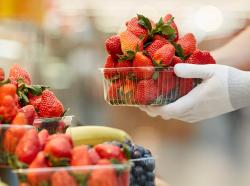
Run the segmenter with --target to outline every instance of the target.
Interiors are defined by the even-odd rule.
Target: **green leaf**
[[[148,41],[150,42],[146,42],[143,47],[144,49],[148,47],[152,42],[153,41]]]
[[[159,76],[159,72],[156,71],[156,73],[155,71],[152,77],[154,80],[157,80]]]
[[[87,186],[87,182],[90,175],[88,172],[88,174],[78,173],[71,173],[71,176],[75,179],[78,184],[78,186]]]
[[[127,60],[133,60],[135,56],[136,52],[131,50],[127,50],[129,51],[126,51],[126,53],[122,55],[117,56],[119,57],[118,62],[124,61]],[[138,49],[139,52],[139,47],[137,48],[136,46],[136,51]]]
[[[170,36],[176,33],[175,32],[175,31],[171,26],[167,25],[163,25],[161,28],[161,33],[164,35]]]
[[[186,58],[184,54],[184,51],[182,47],[180,47],[182,46],[174,42],[172,42],[172,44],[175,48],[176,57],[177,55],[179,57],[183,60],[187,59]]]
[[[138,24],[142,26],[148,30],[150,33],[152,29],[152,26],[150,20],[146,17],[142,15],[138,14],[137,13],[138,19]]]
[[[10,83],[10,79],[5,79],[7,80],[0,81],[0,86],[2,86],[2,85]]]
[[[44,90],[50,87],[42,85],[29,85],[31,86],[26,86],[27,90],[28,88],[28,92],[29,92],[33,95],[37,96],[41,95]]]

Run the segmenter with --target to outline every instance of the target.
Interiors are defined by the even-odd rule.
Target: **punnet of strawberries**
[[[105,98],[107,102],[113,105],[162,105],[170,103],[185,95],[193,89],[201,80],[196,79],[184,79],[177,77],[174,73],[173,68],[177,63],[204,64],[216,64],[215,60],[208,51],[204,51],[197,48],[197,42],[195,36],[191,33],[187,33],[180,37],[178,28],[171,14],[167,14],[156,23],[143,15],[139,15],[126,22],[126,30],[116,35],[109,37],[104,44],[108,55],[103,69]]]
[[[72,186],[82,186],[80,185],[91,186],[103,185],[112,186],[128,186],[129,182],[129,168],[128,157],[124,149],[118,147],[112,144],[100,144],[93,146],[84,145],[74,146],[72,139],[68,134],[54,134],[50,135],[48,131],[44,129],[39,132],[34,128],[19,128],[13,125],[10,129],[17,134],[10,139],[5,139],[4,149],[12,154],[11,167],[18,176],[19,181],[19,185],[40,186],[65,186],[63,185]]]

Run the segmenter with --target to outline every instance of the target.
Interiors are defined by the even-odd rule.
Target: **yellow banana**
[[[78,146],[83,144],[90,145],[94,145],[102,143],[109,141],[116,141],[123,142],[126,140],[131,140],[131,138],[125,131],[118,129],[108,127],[100,126],[78,126],[80,127],[76,127],[68,128],[66,132],[68,134],[71,136],[74,143],[74,145]]]

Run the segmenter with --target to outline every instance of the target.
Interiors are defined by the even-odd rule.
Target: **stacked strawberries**
[[[84,145],[74,147],[71,137],[66,134],[57,134],[49,135],[48,131],[45,129],[39,132],[35,129],[28,129],[11,127],[7,132],[11,129],[20,132],[15,136],[11,136],[15,139],[8,138],[9,133],[5,133],[4,144],[5,151],[9,153],[9,156],[12,156],[12,168],[27,168],[27,174],[23,175],[20,175],[20,186],[31,186],[50,185],[54,186],[71,185],[69,186],[86,185],[91,186],[102,185],[117,186],[128,185],[128,176],[129,174],[128,169],[124,168],[124,170],[116,171],[114,166],[111,165],[114,163],[119,164],[127,162],[127,157],[121,148],[111,144],[101,144],[91,147]],[[88,166],[93,165],[101,166],[105,165],[104,168],[100,167],[93,170],[88,168],[83,169],[68,171],[65,169],[47,172],[37,172],[33,169],[40,168],[62,167],[69,166]]]
[[[208,51],[202,51],[197,48],[197,43],[195,37],[192,33],[188,33],[181,37],[179,37],[179,32],[172,15],[168,14],[156,23],[142,15],[138,15],[127,22],[126,25],[127,29],[119,34],[112,36],[106,40],[105,45],[106,49],[109,54],[104,65],[104,77],[108,82],[107,101],[112,104],[138,104],[142,105],[155,104],[165,104],[168,102],[169,94],[176,95],[176,98],[186,94],[197,84],[191,79],[182,79],[175,76],[171,67],[179,63],[206,64],[214,64],[215,61]]]
[[[44,117],[48,118],[55,117],[59,117],[63,116],[64,112],[64,108],[61,102],[57,98],[52,91],[48,90],[46,86],[36,85],[32,85],[30,75],[22,68],[18,64],[14,64],[10,69],[8,79],[5,80],[4,73],[3,69],[0,68],[0,123],[15,123],[16,118],[24,117],[23,123],[28,124],[33,124],[35,118],[39,117],[43,118]]]

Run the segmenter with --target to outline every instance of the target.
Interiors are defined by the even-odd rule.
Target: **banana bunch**
[[[94,145],[102,143],[109,141],[115,141],[124,142],[127,140],[131,140],[131,138],[125,131],[118,129],[108,127],[100,126],[79,126],[81,127],[76,127],[68,128],[66,132],[68,134],[72,137],[73,142],[75,146],[84,145],[82,144],[90,145]]]

